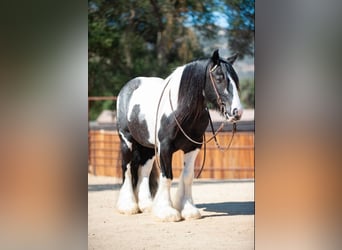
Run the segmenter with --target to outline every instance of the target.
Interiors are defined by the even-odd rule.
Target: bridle
[[[204,167],[206,155],[206,144],[210,142],[213,138],[217,147],[221,151],[228,150],[230,147],[236,131],[236,122],[233,123],[232,135],[229,142],[227,146],[223,147],[218,143],[216,136],[223,128],[226,121],[223,121],[219,127],[215,132],[212,120],[208,108],[206,107],[207,112],[211,129],[213,135],[210,139],[206,140],[204,132],[202,141],[197,141],[191,138],[184,130],[178,120],[175,114],[175,111],[172,104],[171,97],[171,89],[169,89],[169,101],[172,112],[176,123],[179,129],[186,138],[193,143],[199,145],[204,145],[204,155],[202,165],[199,172],[196,177],[198,179]],[[221,112],[227,117],[229,117],[228,113],[224,104],[220,96],[218,91],[217,86],[212,75],[218,66],[218,63],[213,67],[209,71],[210,80],[216,95],[216,100]],[[170,81],[170,78],[164,87],[159,100],[156,114],[155,131],[155,153],[157,165],[158,165],[160,169],[160,162],[157,153],[157,124],[159,109],[162,98],[167,87]],[[220,59],[223,63],[229,63],[224,60]]]
[[[209,120],[213,135],[208,141],[204,141],[206,140],[200,142],[196,141],[193,139],[186,133],[177,119],[172,103],[171,98],[171,88],[169,91],[169,101],[172,112],[174,116],[175,121],[178,127],[183,134],[187,139],[195,144],[201,145],[210,142],[213,138],[215,141],[217,146],[220,150],[224,150],[226,147],[222,148],[218,143],[216,137],[216,136],[220,131],[223,127],[225,122],[222,122],[220,126],[215,133],[212,121],[208,108],[206,108],[208,112]],[[225,105],[220,96],[217,88],[217,84],[215,82],[212,74],[216,69],[219,65],[217,63],[213,68],[209,70],[209,74],[211,83],[216,95],[216,101],[220,108],[220,111],[228,117],[228,113],[226,109]],[[236,130],[236,124],[234,121],[233,126],[233,137]],[[222,59],[219,60],[223,62],[226,63],[229,63]],[[227,149],[230,147],[231,141],[230,141],[229,145]]]
[[[225,118],[230,118],[230,116],[226,109],[226,107],[220,96],[217,88],[217,84],[215,82],[212,73],[217,69],[218,65],[217,63],[213,68],[209,70],[209,74],[212,86],[216,95],[216,101],[219,107],[221,113],[222,113],[227,117]],[[220,62],[227,63],[228,65],[228,62],[222,59],[219,59]]]

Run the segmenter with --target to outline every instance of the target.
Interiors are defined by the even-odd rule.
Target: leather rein
[[[232,135],[229,142],[227,146],[222,147],[218,142],[216,135],[222,130],[226,121],[222,122],[218,129],[215,132],[212,120],[208,108],[206,107],[208,113],[209,123],[211,128],[212,136],[210,139],[206,140],[204,132],[202,141],[197,141],[193,139],[186,133],[177,119],[172,103],[171,98],[171,88],[169,91],[169,101],[172,112],[176,123],[179,129],[186,138],[193,143],[199,145],[204,145],[204,155],[202,165],[196,177],[199,178],[202,171],[204,167],[206,156],[206,144],[210,142],[213,138],[218,149],[222,151],[230,148],[232,141],[236,131],[236,122],[233,123]],[[209,74],[212,85],[216,95],[216,100],[220,108],[220,110],[224,115],[228,115],[224,104],[221,98],[217,89],[217,86],[213,78],[212,74],[218,66],[216,65],[211,69],[209,70]],[[160,162],[157,153],[157,126],[157,122],[160,104],[168,83],[169,85],[170,79],[166,84],[162,92],[159,100],[158,105],[156,116],[155,131],[155,149],[156,161],[160,169]],[[225,62],[224,60],[221,61]]]

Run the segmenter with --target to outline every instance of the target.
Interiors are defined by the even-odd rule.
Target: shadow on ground
[[[92,184],[88,185],[88,192],[104,191],[109,190],[119,190],[121,186],[121,184]]]
[[[255,202],[253,201],[247,201],[245,202],[230,202],[210,203],[196,204],[196,207],[208,212],[214,212],[218,214],[202,216],[205,217],[223,216],[244,215],[254,215],[255,213]]]
[[[195,180],[193,184],[194,186],[207,185],[214,184],[233,183],[249,183],[254,182],[254,179],[249,180],[249,179],[245,180]],[[114,184],[88,184],[88,192],[98,191],[115,190],[119,190],[121,186],[121,183],[118,183]],[[178,187],[179,181],[180,180],[176,180],[172,182],[171,186],[174,187]]]

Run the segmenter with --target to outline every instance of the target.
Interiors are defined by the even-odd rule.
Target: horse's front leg
[[[187,219],[197,219],[202,217],[199,211],[196,207],[193,202],[192,195],[192,185],[194,174],[194,165],[196,157],[201,149],[196,149],[189,152],[184,155],[184,166],[179,182],[179,186],[177,191],[174,205],[177,210],[181,211],[182,218]]]
[[[153,204],[152,213],[162,221],[177,221],[181,220],[181,215],[177,210],[172,207],[172,203],[170,195],[170,191],[172,179],[173,178],[172,173],[172,166],[171,168],[172,160],[172,153],[167,145],[161,145],[160,150],[160,159],[161,171],[159,185]]]

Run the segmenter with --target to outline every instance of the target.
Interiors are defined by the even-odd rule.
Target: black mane
[[[209,67],[213,64],[211,59],[199,59],[186,64],[182,74],[178,95],[178,107],[176,115],[179,122],[185,122],[196,123],[198,118],[202,115],[205,108],[205,97],[203,96],[203,92],[206,86],[207,78],[209,78]],[[239,79],[234,69],[230,63],[220,57],[219,62],[221,67],[226,69],[228,73],[232,78],[235,83],[238,90],[239,90]]]
[[[178,105],[179,109],[177,113],[177,118],[181,121],[189,120],[192,119],[195,123],[197,118],[201,115],[205,107],[203,92],[207,78],[208,66],[210,62],[210,59],[203,59],[201,60],[197,60],[186,64],[182,74],[178,96]]]

